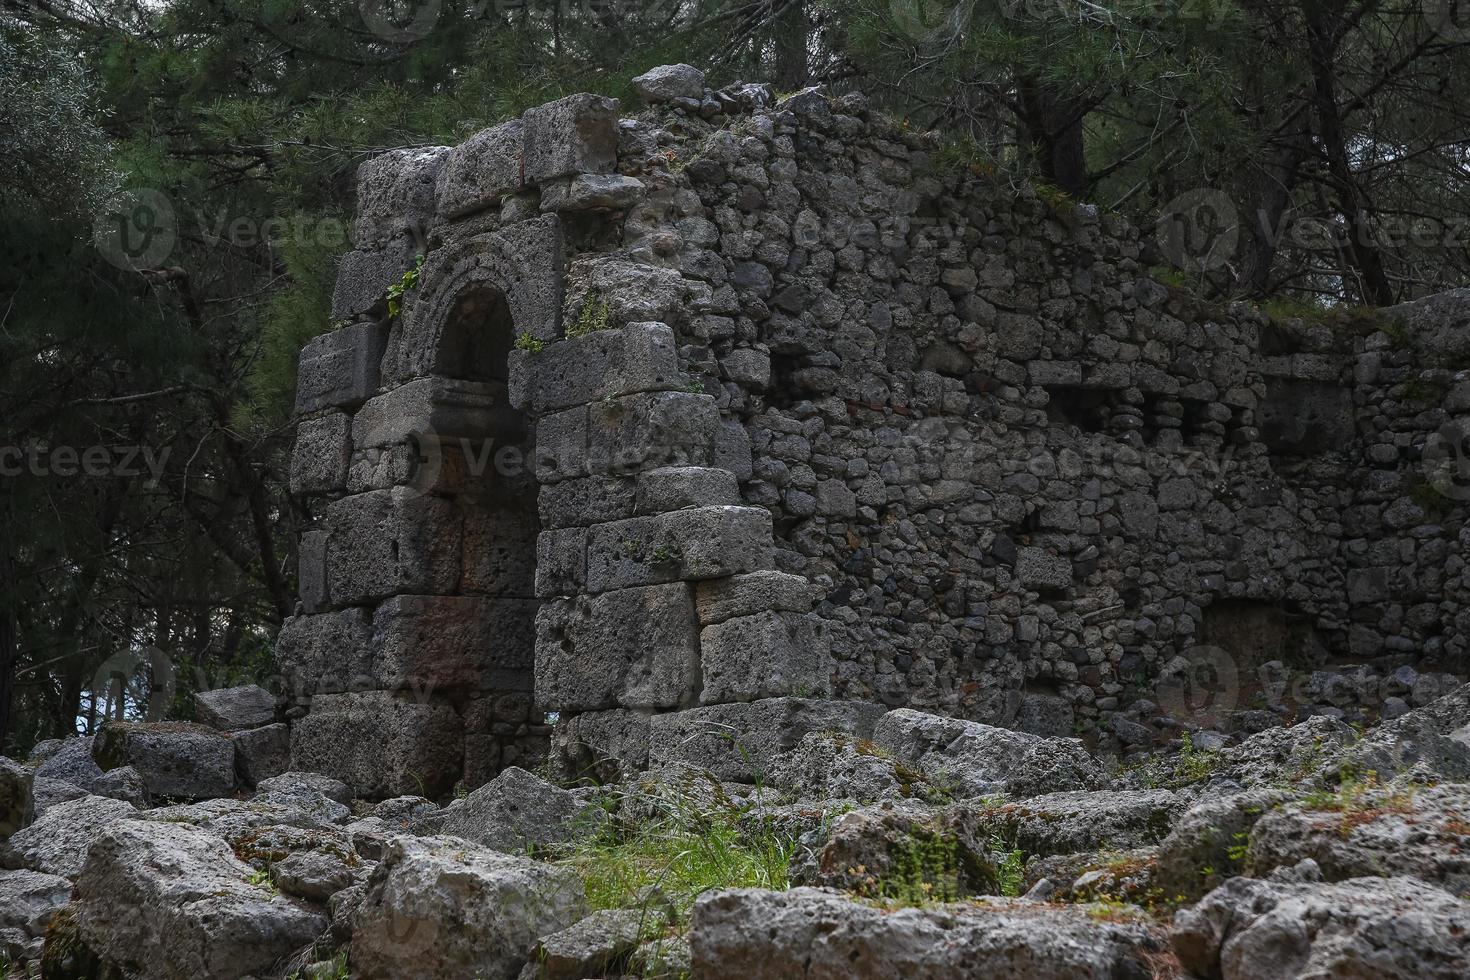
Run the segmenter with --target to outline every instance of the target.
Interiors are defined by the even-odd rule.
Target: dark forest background
[[[271,638],[294,604],[294,542],[301,515],[285,489],[296,350],[327,327],[335,258],[348,249],[357,165],[384,148],[454,142],[540,102],[584,89],[632,99],[627,79],[653,65],[683,61],[704,69],[715,86],[739,79],[866,93],[876,108],[945,140],[944,159],[982,179],[1033,183],[1060,194],[1178,234],[1178,214],[1224,216],[1236,247],[1157,274],[1213,295],[1254,299],[1282,317],[1388,304],[1470,282],[1470,0],[959,0],[649,0],[645,2],[398,0],[0,0],[0,749],[11,753],[139,706],[109,677],[153,678],[155,711],[169,695],[185,714],[189,691],[271,673]]]

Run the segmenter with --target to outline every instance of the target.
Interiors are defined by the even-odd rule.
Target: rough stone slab
[[[88,736],[55,740],[50,743],[54,748],[44,754],[44,760],[35,768],[34,775],[36,779],[48,779],[66,782],[90,793],[93,783],[103,772],[92,757],[92,738]]]
[[[694,507],[717,505],[736,505],[740,503],[739,487],[733,473],[726,470],[710,467],[677,466],[659,468],[639,474],[637,483],[636,512],[641,516]]]
[[[310,341],[304,346],[299,359],[295,412],[304,414],[332,407],[355,407],[370,397],[378,388],[381,364],[389,332],[386,323],[357,323],[322,335]]]
[[[650,103],[664,102],[679,99],[702,100],[705,81],[704,73],[687,64],[680,63],[671,65],[658,66],[632,79],[632,83],[639,96]]]
[[[303,420],[297,427],[297,434],[290,465],[289,486],[292,494],[317,494],[337,492],[345,488],[351,451],[351,419],[345,413],[334,412],[319,418]]]
[[[404,274],[415,266],[422,248],[412,236],[402,235],[375,248],[346,252],[339,261],[332,299],[331,314],[333,320],[350,320],[358,318],[378,319],[385,318],[388,312],[388,290],[395,284],[400,282]]]
[[[1067,589],[1072,583],[1073,573],[1071,560],[1053,555],[1041,548],[1033,547],[1023,547],[1018,550],[1015,568],[1016,577],[1024,587],[1052,590]]]
[[[584,93],[579,93],[526,111],[521,118],[524,123],[524,174],[526,182],[539,184],[575,174],[612,172],[616,165],[618,104],[616,99]]]
[[[647,767],[649,751],[649,717],[646,713],[616,709],[561,716],[553,729],[551,760],[558,777],[569,782],[589,778],[599,783],[621,782],[632,778]]]
[[[419,494],[412,489],[402,487],[359,494],[331,502],[326,509],[326,523],[329,533],[326,550],[327,578],[331,603],[340,606],[363,603],[398,593],[447,594],[458,586],[461,568],[461,523],[452,501]]]
[[[355,240],[359,247],[407,232],[424,233],[434,220],[436,182],[450,152],[450,147],[437,146],[424,148],[391,150],[370,159],[359,166],[357,174],[357,210],[355,228]]]
[[[506,769],[489,782],[447,808],[437,831],[506,853],[525,853],[530,849],[568,842],[596,833],[606,821],[607,811],[600,806],[550,783],[518,767],[513,766]]]
[[[103,723],[93,741],[93,756],[103,771],[131,765],[141,775],[150,798],[204,799],[231,795],[235,786],[234,745],[227,735],[206,726],[180,722],[151,723],[107,721]]]
[[[536,595],[542,598],[571,595],[580,592],[585,588],[587,571],[587,551],[589,531],[583,528],[568,528],[559,530],[546,530],[540,533],[537,540]]]
[[[764,612],[784,612],[805,613],[810,611],[822,595],[822,588],[801,576],[772,570],[765,570],[699,582],[695,586],[696,609],[702,625],[709,626],[737,617],[750,616]]]
[[[587,977],[603,975],[610,971],[618,960],[633,950],[653,924],[647,909],[604,909],[593,913],[567,929],[542,938],[531,956],[531,980],[582,980]]]
[[[450,151],[437,175],[435,193],[437,210],[441,219],[450,220],[500,204],[501,198],[516,191],[522,184],[522,156],[524,148],[524,128],[521,120],[512,120],[479,132]]]
[[[636,178],[613,174],[578,174],[564,185],[560,182],[544,187],[540,206],[543,211],[569,212],[626,208],[637,202],[645,192],[645,184]]]
[[[586,526],[614,521],[634,516],[637,487],[634,477],[598,476],[563,481],[539,487],[538,506],[542,526],[549,529]]]
[[[708,283],[685,278],[676,270],[609,256],[581,256],[573,261],[568,276],[573,285],[570,298],[572,310],[580,309],[581,303],[594,294],[608,304],[611,323],[655,321],[679,327],[688,321],[697,309],[708,302],[712,293]]]
[[[7,933],[24,935],[27,939],[39,941],[45,934],[47,926],[57,911],[68,903],[72,890],[72,883],[63,877],[24,870],[0,871],[0,950],[6,945]],[[22,969],[17,976],[27,976]],[[20,965],[12,961],[11,967]]]
[[[460,591],[471,594],[512,598],[530,598],[535,596],[535,557],[539,523],[534,512],[508,509],[492,505],[484,507],[473,507],[466,510],[463,525],[463,566]]]
[[[304,612],[311,614],[326,606],[329,600],[327,582],[326,551],[328,532],[323,529],[305,531],[300,538],[298,554],[298,593]]]
[[[241,783],[248,786],[256,786],[263,781],[287,771],[290,767],[290,738],[288,726],[283,723],[276,723],[249,730],[235,732],[232,737],[235,745],[235,756],[237,772]]]
[[[20,866],[30,870],[72,879],[82,872],[88,849],[106,827],[117,821],[135,817],[139,811],[131,804],[124,801],[88,795],[78,799],[52,805],[32,824],[12,835],[8,843]]]
[[[705,705],[785,696],[818,697],[830,694],[832,665],[824,623],[809,614],[762,612],[707,627],[699,634],[703,682],[700,700]]]
[[[891,910],[857,902],[833,890],[799,888],[784,892],[736,889],[708,894],[696,902],[690,935],[694,974],[704,980],[814,980],[818,977],[857,980],[944,980],[1012,977],[1030,980],[1063,980],[1151,976],[1154,956],[1163,952],[1164,942],[1142,924],[1096,918],[1082,907],[1054,907],[1012,899],[988,899],[973,904]]]
[[[713,461],[714,436],[718,426],[718,412],[712,397],[665,390],[603,400],[546,416],[538,423],[535,455],[536,477],[543,484],[590,475],[627,475],[666,466],[709,466]]]
[[[270,692],[257,685],[246,685],[238,687],[200,691],[194,695],[196,717],[203,723],[222,731],[236,731],[264,726],[273,723],[275,719],[275,698]]]
[[[834,701],[784,697],[746,703],[717,705],[652,716],[649,720],[649,755],[652,766],[683,762],[713,772],[718,778],[751,783],[769,771],[777,755],[796,747],[806,733],[814,731],[838,731],[868,737],[884,711],[883,705],[856,701]]]
[[[554,711],[586,711],[613,708],[667,708],[693,705],[699,676],[699,637],[689,585],[675,583],[644,588],[627,589],[547,603],[537,617],[535,685],[537,703]]]
[[[352,441],[355,448],[384,447],[400,441],[410,432],[431,433],[444,438],[464,437],[482,438],[496,429],[497,407],[507,403],[503,384],[431,377],[405,383],[367,401],[354,416],[352,424]]]
[[[371,682],[371,664],[368,647],[371,634],[371,611],[355,607],[336,612],[291,617],[284,621],[276,639],[276,658],[293,694],[302,695],[338,692],[366,687]]]
[[[588,539],[586,589],[595,592],[675,581],[693,581],[723,577],[767,568],[772,562],[772,527],[770,513],[762,508],[719,506],[683,510],[655,516],[634,518],[593,527]]]
[[[0,756],[0,843],[17,831],[28,825],[35,816],[33,789],[34,777],[29,769],[6,757]]]
[[[123,821],[106,830],[92,847],[77,886],[76,926],[89,949],[143,980],[183,977],[271,976],[278,964],[319,936],[329,925],[326,917],[251,883],[252,868],[235,857],[228,843],[206,831],[186,825],[144,821]]]
[[[450,793],[462,769],[462,736],[460,719],[450,706],[408,697],[400,698],[386,692],[372,691],[317,696],[313,699],[311,713],[293,723],[291,753],[293,769],[321,773],[349,785],[357,797],[375,799],[412,794],[436,797]]]
[[[485,980],[516,980],[540,937],[562,930],[586,915],[584,886],[574,870],[481,848],[454,837],[403,837],[393,838],[385,847],[383,858],[370,879],[359,912],[350,950],[354,974],[366,980],[439,980],[452,977],[479,977]]]
[[[677,348],[672,330],[661,322],[638,322],[617,329],[603,330],[548,345],[538,353],[515,349],[510,356],[510,399],[516,406],[541,414],[606,398],[649,391],[674,390],[686,382],[679,372]]]
[[[386,600],[375,611],[369,648],[375,687],[386,690],[410,690],[467,693],[523,686],[532,668],[536,638],[537,600],[454,596],[397,595]]]

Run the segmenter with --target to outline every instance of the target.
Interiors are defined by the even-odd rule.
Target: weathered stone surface
[[[255,684],[238,687],[201,691],[194,695],[195,714],[202,723],[223,731],[237,731],[269,725],[275,721],[275,698],[271,693]]]
[[[519,686],[531,672],[538,602],[526,599],[404,595],[389,598],[376,609],[369,648],[374,686],[385,690],[425,690],[475,692]]]
[[[33,787],[35,814],[38,817],[51,807],[61,803],[81,798],[90,795],[87,791],[71,783],[39,776],[34,782]]]
[[[432,595],[449,593],[458,585],[461,569],[460,550],[461,524],[452,502],[439,498],[419,495],[408,488],[401,487],[348,496],[329,504],[325,513],[329,535],[326,554],[329,595],[335,605],[348,605],[375,600],[399,593]]]
[[[11,851],[20,865],[26,869],[73,879],[81,872],[89,848],[105,828],[118,821],[135,816],[138,812],[134,806],[127,802],[88,795],[80,799],[55,805],[28,827],[12,835],[8,843]]]
[[[388,692],[370,691],[319,696],[313,699],[312,712],[293,725],[291,755],[293,768],[326,774],[348,785],[356,797],[377,798],[415,793],[437,797],[450,792],[462,769],[462,734],[460,719],[449,705],[396,697]]]
[[[617,329],[601,330],[549,345],[539,352],[514,351],[510,361],[510,397],[513,404],[540,414],[608,398],[645,392],[675,390],[683,384],[674,337],[668,326],[657,322],[634,322]]]
[[[541,206],[543,210],[555,210],[561,212],[626,208],[643,196],[645,189],[643,182],[635,178],[612,174],[579,174],[572,178],[563,190],[559,188],[557,193],[551,193],[549,188],[543,194]]]
[[[294,851],[270,865],[271,881],[284,893],[316,902],[326,902],[336,893],[352,884],[354,876],[352,869],[343,858],[323,850]]]
[[[849,811],[819,825],[802,837],[790,870],[793,883],[829,887],[865,897],[913,900],[920,897],[940,901],[952,901],[966,896],[999,894],[1000,881],[989,838],[970,821],[908,801]]]
[[[1470,781],[1470,684],[1467,684],[1376,729],[1355,745],[1341,753],[1337,766],[1328,768],[1328,774],[1345,769],[1350,776],[1374,772],[1386,779],[1397,773],[1418,769],[1436,780]]]
[[[727,470],[708,467],[685,467],[661,467],[638,475],[635,508],[638,515],[647,515],[694,507],[714,505],[736,505],[740,503],[740,493],[734,474]]]
[[[699,698],[704,705],[784,696],[819,697],[829,694],[832,668],[824,623],[812,615],[782,612],[764,612],[729,620],[703,629],[699,635],[703,685]]]
[[[33,958],[39,951],[39,945],[53,916],[69,902],[73,883],[64,877],[25,870],[0,871],[0,948],[11,967],[18,967],[22,958]]]
[[[1016,575],[1022,585],[1028,588],[1048,590],[1064,590],[1071,584],[1073,575],[1072,563],[1069,559],[1049,554],[1041,548],[1025,547],[1018,550],[1015,568]]]
[[[233,735],[237,773],[242,784],[249,786],[257,786],[263,781],[287,771],[290,766],[290,737],[288,727],[283,722],[238,732]]]
[[[1167,790],[1121,791],[1102,790],[1053,793],[978,810],[975,819],[1028,856],[1044,856],[1113,849],[1135,849],[1162,841],[1186,808],[1186,800]],[[974,809],[968,804],[958,804],[960,810]]]
[[[546,483],[592,475],[630,475],[667,466],[707,466],[712,463],[715,432],[718,426],[718,413],[710,396],[676,391],[656,391],[607,399],[552,415],[538,423],[535,456],[537,480]]]
[[[1215,759],[1215,772],[1234,779],[1248,788],[1296,781],[1315,774],[1327,760],[1353,741],[1357,737],[1350,727],[1332,718],[1317,716],[1294,726],[1271,728],[1253,735],[1236,745],[1223,748]]]
[[[584,173],[604,173],[612,171],[616,165],[618,100],[595,95],[580,93],[528,110],[521,116],[524,124],[524,178],[529,183],[543,183],[562,177]]]
[[[537,617],[535,682],[537,702],[569,711],[586,711],[610,708],[668,708],[693,705],[699,680],[699,636],[690,587],[682,582],[621,590],[545,603]]]
[[[92,756],[92,737],[78,737],[61,740],[56,747],[34,771],[36,779],[52,779],[69,783],[89,792],[95,779],[103,773]]]
[[[1051,739],[906,709],[897,709],[881,717],[874,731],[872,740],[902,761],[918,767],[935,780],[952,786],[958,796],[977,796],[1003,792],[1018,798],[1068,790],[1099,789],[1107,783],[1101,768],[1076,739]]]
[[[1180,816],[1170,832],[1159,845],[1155,880],[1164,895],[1182,901],[1194,900],[1242,870],[1243,849],[1249,840],[1251,828],[1263,815],[1289,798],[1287,793],[1278,789],[1257,788],[1246,792],[1214,799],[1205,799]]]
[[[357,174],[357,209],[354,240],[360,246],[387,239],[405,232],[425,232],[434,220],[436,180],[450,152],[450,147],[427,147],[391,150],[368,160],[359,166]]]
[[[592,256],[573,260],[568,276],[573,283],[572,299],[594,297],[608,304],[610,323],[655,321],[677,327],[689,320],[692,309],[709,297],[708,284],[685,278],[673,269],[632,262],[614,256]]]
[[[903,976],[912,980],[950,980],[955,977],[1025,977],[1034,980],[1071,980],[1078,977],[1150,976],[1149,960],[1163,944],[1144,925],[1093,919],[1085,910],[1043,906],[1012,900],[995,900],[977,905],[889,911],[854,902],[830,891],[800,888],[783,893],[738,889],[707,895],[696,904],[691,939],[695,975],[707,980],[741,980],[757,976],[771,980],[845,977],[860,980]]]
[[[227,735],[202,725],[176,722],[149,723],[108,721],[101,726],[92,744],[93,757],[104,770],[132,766],[142,778],[150,798],[204,799],[231,795],[235,786],[234,744]]]
[[[838,731],[868,737],[883,711],[882,705],[853,701],[830,701],[785,697],[745,703],[710,706],[652,716],[649,720],[649,759],[654,766],[682,762],[712,772],[721,779],[745,782],[753,781],[767,773],[778,754],[794,748],[809,731]]]
[[[317,418],[301,420],[297,428],[297,435],[291,458],[289,487],[292,494],[321,494],[341,491],[346,485],[351,449],[351,419],[346,413],[333,412]]]
[[[532,849],[565,842],[596,833],[605,821],[606,813],[601,807],[589,804],[572,793],[553,785],[518,767],[513,766],[506,769],[493,780],[446,809],[437,829],[438,833],[461,838],[505,853],[523,853]]]
[[[93,789],[96,795],[113,799],[125,801],[139,808],[145,808],[150,800],[146,784],[141,774],[133,766],[125,766],[107,771],[95,781]]]
[[[649,755],[649,719],[645,713],[616,709],[590,712],[559,718],[553,730],[551,756],[554,773],[567,782],[586,779],[601,783],[619,782],[632,778],[646,767]]]
[[[701,507],[647,517],[639,517],[593,527],[588,540],[586,588],[593,593],[681,580],[696,581],[764,569],[772,562],[772,535],[770,512],[758,507]]]
[[[402,235],[373,248],[346,252],[339,261],[331,311],[334,322],[362,318],[383,321],[388,315],[388,294],[391,287],[402,281],[404,274],[414,267],[421,249],[417,241],[410,235]],[[372,384],[350,393],[346,400],[317,401],[309,408],[302,402],[298,391],[298,411],[313,410],[331,404],[346,404],[361,400],[360,396],[376,387],[378,364],[373,362],[371,369]],[[353,370],[364,371],[370,366],[358,361]],[[377,354],[380,358],[384,348],[378,342]],[[375,334],[387,334],[375,326]]]
[[[807,613],[820,597],[821,589],[801,576],[772,570],[766,570],[698,582],[695,586],[696,608],[702,625],[709,626],[737,617],[750,616],[765,612],[784,612]]]
[[[378,387],[381,363],[387,340],[386,323],[358,323],[323,334],[307,343],[300,354],[295,409],[299,415],[331,407],[350,408],[360,404],[372,395]]]
[[[584,527],[634,516],[637,487],[636,478],[631,476],[598,476],[563,481],[539,487],[538,506],[542,527],[546,529],[560,529],[570,527]]]
[[[143,813],[139,819],[189,825],[226,839],[233,839],[262,827],[285,826],[312,829],[343,820],[348,816],[347,808],[317,793],[301,790],[284,793],[258,793],[249,800],[222,799],[154,808]]]
[[[486,850],[454,837],[398,838],[390,842],[362,900],[352,941],[351,960],[355,973],[367,980],[399,980],[476,976],[492,980],[515,980],[540,937],[565,929],[586,914],[583,886],[572,870]]]
[[[521,186],[525,132],[521,120],[512,120],[482,131],[450,150],[436,176],[435,193],[436,206],[441,219],[451,219],[500,204],[500,199]]]
[[[364,686],[371,677],[370,641],[372,616],[368,609],[357,607],[335,612],[293,616],[284,621],[276,639],[276,658],[291,690],[298,695],[336,693]]]
[[[316,792],[329,799],[344,805],[352,802],[352,788],[340,780],[315,772],[289,771],[260,781],[256,788],[258,793],[289,793],[299,789],[303,789]]]
[[[704,73],[689,65],[681,63],[654,67],[647,72],[632,79],[632,83],[639,96],[651,103],[665,102],[677,99],[702,99],[705,79]]]
[[[1172,933],[1173,946],[1185,968],[1198,975],[1237,980],[1266,976],[1372,977],[1399,980],[1448,980],[1465,976],[1470,970],[1470,905],[1436,888],[1410,878],[1361,878],[1334,884],[1284,884],[1237,877],[1203,898],[1198,905],[1177,914]]]
[[[30,770],[8,758],[0,755],[0,842],[29,824],[36,815],[33,795],[33,775]]]
[[[141,821],[122,821],[105,831],[93,846],[77,883],[77,925],[89,948],[107,960],[142,978],[267,975],[280,972],[286,958],[315,939],[328,927],[327,918],[250,882],[251,868],[236,858],[228,843],[202,830],[184,825]]]
[[[769,773],[770,784],[806,799],[831,800],[855,800],[861,803],[910,798],[937,799],[943,795],[940,788],[930,783],[922,773],[895,760],[870,741],[843,734],[813,731],[804,735],[796,747],[777,756]]]
[[[631,951],[645,935],[656,930],[658,923],[655,915],[640,909],[608,909],[595,912],[568,928],[541,938],[531,956],[527,971],[521,975],[521,980],[577,980],[606,973],[622,957]]]

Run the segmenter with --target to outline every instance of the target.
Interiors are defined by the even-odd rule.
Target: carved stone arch
[[[564,246],[560,220],[553,214],[523,221],[500,230],[450,241],[429,255],[423,270],[417,295],[394,328],[384,362],[385,382],[394,383],[433,375],[452,376],[456,369],[443,363],[460,341],[451,336],[446,345],[446,331],[452,330],[467,298],[501,296],[514,330],[549,342],[559,338],[565,274]]]

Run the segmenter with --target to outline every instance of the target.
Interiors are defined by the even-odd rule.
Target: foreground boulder
[[[1060,980],[1149,977],[1149,960],[1163,951],[1160,937],[1141,924],[1107,921],[1092,917],[1085,909],[1048,906],[1014,900],[892,911],[858,903],[831,891],[801,888],[785,892],[739,889],[707,895],[696,904],[690,938],[695,976],[705,980],[807,980],[847,978],[851,980],[954,980],[961,977]]]
[[[1091,757],[1078,739],[1048,738],[908,709],[896,709],[879,718],[871,740],[903,763],[916,766],[939,784],[951,786],[956,796],[969,797],[1002,793],[1020,798],[1068,790],[1102,789],[1108,782],[1098,761]]]
[[[0,756],[0,841],[4,841],[14,833],[29,824],[34,817],[33,776],[31,771],[6,757]]]
[[[504,852],[523,852],[529,849],[567,841],[596,832],[607,818],[603,808],[585,803],[579,796],[551,784],[522,769],[512,766],[502,772],[494,779],[445,810],[437,828],[438,833],[459,837]]]
[[[92,755],[93,738],[89,737],[79,737],[60,740],[51,740],[37,746],[32,755],[41,760],[34,773],[37,779],[51,779],[71,784],[88,793],[92,791],[94,781],[103,774]]]
[[[572,870],[487,850],[453,837],[398,838],[389,842],[358,910],[350,954],[355,976],[371,980],[405,980],[477,976],[486,980],[515,980],[539,939],[571,926],[587,912],[583,883]]]
[[[0,957],[14,964],[39,957],[41,942],[51,918],[69,901],[73,883],[62,877],[24,870],[0,872]]]
[[[983,809],[974,818],[994,837],[1032,857],[1079,853],[1104,849],[1133,849],[1160,842],[1185,810],[1185,800],[1168,790],[1135,791],[1074,791],[1054,793]],[[970,809],[966,804],[959,804],[956,809]]]
[[[772,785],[807,798],[824,799],[850,799],[863,803],[910,798],[938,800],[946,795],[920,771],[899,761],[871,741],[834,732],[812,732],[805,735],[797,747],[777,757],[769,777]]]
[[[1430,779],[1446,781],[1470,781],[1470,684],[1467,684],[1374,730],[1341,755],[1336,765],[1327,770],[1327,775],[1359,777],[1374,772],[1386,779],[1398,773],[1413,770]]]
[[[1294,726],[1270,728],[1253,735],[1236,745],[1223,748],[1214,760],[1213,774],[1230,778],[1248,788],[1294,783],[1315,778],[1326,762],[1340,753],[1355,740],[1356,735],[1352,728],[1338,720],[1323,716],[1315,716]]]
[[[142,723],[109,721],[103,724],[92,742],[93,757],[104,771],[130,765],[139,773],[150,798],[207,799],[231,795],[235,786],[235,751],[233,743],[227,735],[205,726],[179,722]]]
[[[102,959],[141,978],[272,976],[283,974],[286,960],[326,931],[328,919],[322,914],[276,893],[255,879],[251,868],[236,857],[226,842],[202,830],[187,825],[126,820],[105,831],[93,846],[77,885],[76,925],[83,942]]]
[[[139,816],[137,809],[128,802],[93,796],[88,796],[50,807],[42,817],[25,829],[14,835],[9,842],[14,861],[31,870],[73,879],[82,871],[90,845],[108,828],[116,822]]]
[[[1164,896],[1180,902],[1192,901],[1221,884],[1228,878],[1241,873],[1245,851],[1252,827],[1266,814],[1290,798],[1286,791],[1271,789],[1256,789],[1226,797],[1206,800],[1191,808],[1176,820],[1169,834],[1158,846],[1155,881]]]
[[[634,950],[645,935],[657,933],[662,920],[655,912],[642,909],[610,909],[595,912],[568,928],[541,939],[530,957],[530,965],[520,980],[573,980],[604,975],[621,958]]]
[[[1237,877],[1204,897],[1196,906],[1177,914],[1172,936],[1176,952],[1184,967],[1197,976],[1241,980],[1269,977],[1356,977],[1383,980],[1461,980],[1470,974],[1470,903],[1411,878],[1361,878],[1334,884],[1288,884]]]

